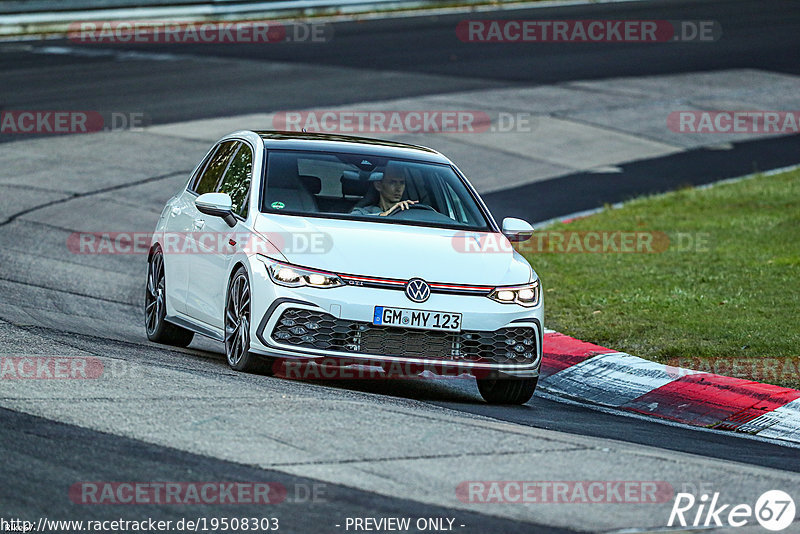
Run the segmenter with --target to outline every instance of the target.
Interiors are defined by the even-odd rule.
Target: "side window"
[[[230,141],[222,143],[217,151],[201,174],[199,179],[195,185],[194,190],[200,195],[211,192],[215,192],[220,181],[229,163],[237,148],[239,143],[235,141]]]
[[[250,147],[244,143],[239,143],[239,149],[233,157],[216,192],[228,193],[232,200],[233,211],[243,218],[247,218],[247,207],[248,193],[250,188],[252,173],[252,164],[253,156]]]
[[[187,190],[194,192],[196,188],[197,183],[202,175],[204,170],[208,164],[214,157],[220,146],[214,146],[206,155],[198,166],[193,173],[189,182],[187,186]]]

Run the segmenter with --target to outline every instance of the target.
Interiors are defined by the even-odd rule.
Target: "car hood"
[[[407,280],[416,276],[427,281],[480,285],[508,285],[526,283],[530,280],[531,269],[525,259],[512,249],[504,236],[494,233],[466,231],[395,224],[374,223],[333,219],[323,219],[284,215],[258,214],[254,229],[263,239],[267,239],[279,249],[286,261],[298,265],[344,274],[350,274]],[[482,248],[473,244],[483,243]]]

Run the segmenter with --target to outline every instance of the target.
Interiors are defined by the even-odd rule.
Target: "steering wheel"
[[[403,210],[404,209],[397,209],[387,215],[393,216],[399,213],[413,209],[423,209],[433,211],[437,213],[439,212],[430,206],[425,204],[418,203],[409,205],[407,209]]]

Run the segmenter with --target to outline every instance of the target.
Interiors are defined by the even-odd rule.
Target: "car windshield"
[[[280,150],[269,150],[264,185],[262,211],[268,213],[279,213],[389,223],[410,224],[485,231],[490,229],[487,219],[463,181],[449,165],[368,155]],[[396,203],[402,203],[408,209],[401,209]]]

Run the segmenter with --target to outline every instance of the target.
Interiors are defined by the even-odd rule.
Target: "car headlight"
[[[288,287],[300,287],[331,288],[345,285],[343,281],[336,274],[318,270],[295,266],[291,264],[270,259],[265,256],[258,255],[258,259],[266,265],[267,271],[272,281],[277,284]]]
[[[498,302],[506,304],[519,304],[526,307],[533,307],[539,304],[540,296],[540,284],[538,280],[528,284],[518,286],[496,287],[487,297]]]

